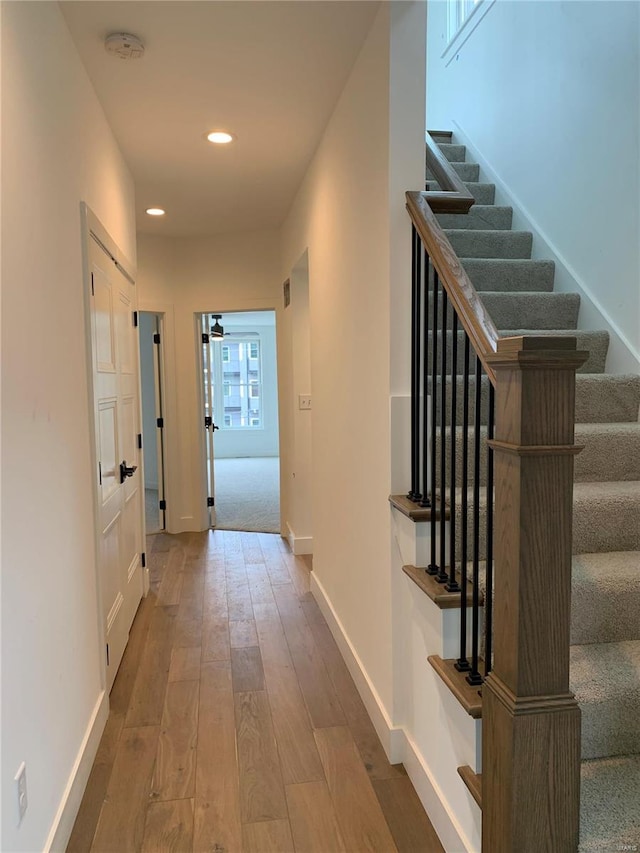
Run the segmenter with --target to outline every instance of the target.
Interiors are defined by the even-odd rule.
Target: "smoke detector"
[[[111,55],[119,59],[126,60],[138,59],[142,57],[145,49],[141,40],[135,35],[124,33],[112,33],[105,40],[105,49]]]

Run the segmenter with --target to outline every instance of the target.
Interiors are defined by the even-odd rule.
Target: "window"
[[[259,334],[251,332],[238,332],[234,331],[223,344],[209,341],[203,342],[206,349],[203,359],[205,384],[212,389],[204,397],[213,401],[213,421],[219,424],[221,429],[260,429],[264,427],[263,420],[264,414],[262,396],[262,344]],[[207,366],[210,362],[212,376],[208,375]],[[207,318],[205,314],[202,327],[206,327]]]
[[[448,54],[450,50],[458,50],[496,0],[447,0],[447,47],[443,56]],[[473,16],[474,23],[467,28],[467,24]],[[475,14],[480,6],[484,7],[482,11]],[[459,37],[463,29],[465,34]]]

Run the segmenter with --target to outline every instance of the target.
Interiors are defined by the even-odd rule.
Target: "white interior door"
[[[140,411],[137,337],[134,322],[136,299],[134,283],[109,253],[91,235],[89,242],[91,325],[96,454],[98,466],[97,478],[98,536],[98,567],[107,664],[107,690],[111,688],[128,639],[129,630],[143,593],[142,550],[142,485],[138,436],[140,432]]]
[[[215,496],[215,472],[214,433],[218,428],[214,420],[214,369],[211,345],[208,332],[207,315],[201,315],[200,324],[202,347],[203,404],[206,451],[207,485],[207,500],[209,516],[209,526],[213,528],[216,523]]]
[[[163,387],[163,362],[162,347],[163,333],[161,329],[161,318],[156,314],[155,319],[154,342],[154,391],[156,422],[156,463],[158,491],[158,524],[161,531],[166,529],[166,503],[164,469],[164,410]]]

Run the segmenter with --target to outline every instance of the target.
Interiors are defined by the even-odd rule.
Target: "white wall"
[[[9,851],[45,850],[75,764],[102,692],[95,575],[93,501],[83,283],[80,201],[86,201],[125,254],[135,260],[133,185],[55,2],[2,3],[2,664],[2,849]],[[27,765],[29,807],[21,826],[17,828],[14,774],[23,759]]]
[[[246,312],[247,320],[242,313],[223,315],[221,322],[226,332],[247,333],[257,335],[261,346],[262,384],[261,404],[262,408],[262,424],[261,428],[245,429],[225,429],[221,423],[214,437],[214,458],[267,457],[279,456],[278,405],[277,360],[276,345],[275,312]],[[215,304],[211,310],[216,311]]]
[[[144,478],[146,487],[152,489],[158,489],[157,428],[156,415],[155,380],[155,368],[154,361],[157,357],[153,338],[156,328],[156,320],[155,315],[141,311],[139,323],[140,347],[140,368],[141,380],[143,447],[144,463]]]
[[[639,4],[635,2],[496,2],[457,53],[441,58],[446,42],[446,4],[440,0],[429,3],[427,90],[427,120],[429,128],[450,129],[471,142],[481,158],[513,194],[514,200],[565,267],[561,288],[568,289],[572,275],[587,297],[580,325],[602,324],[597,312],[620,338],[612,343],[613,367],[637,364],[640,357],[640,191],[640,134]]]
[[[196,314],[214,310],[219,313],[250,310],[281,309],[282,299],[278,256],[279,236],[274,231],[191,238],[169,238],[140,234],[138,246],[138,276],[141,309],[162,313],[165,317],[165,449],[166,453],[165,482],[167,502],[167,529],[172,533],[204,529],[208,523],[203,442],[204,431],[200,420],[198,368],[199,346],[196,329]]]
[[[404,190],[419,188],[424,174],[424,117],[420,108],[424,91],[424,3],[398,3],[382,5],[322,139],[284,227],[283,279],[288,276],[308,249],[308,262],[313,433],[312,476],[314,578],[333,611],[387,725],[392,727],[394,714],[392,597],[390,512],[387,500],[390,487],[390,446],[389,399],[391,384],[390,345],[402,342],[409,320],[392,313],[392,299],[402,302],[409,284],[403,261],[399,262],[395,237],[408,246],[409,225],[404,210]],[[293,493],[285,471],[282,503],[289,508]],[[394,75],[394,61],[406,71],[405,88]]]

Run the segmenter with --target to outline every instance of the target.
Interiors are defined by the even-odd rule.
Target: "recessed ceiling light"
[[[165,215],[165,210],[161,208],[157,207],[151,207],[146,209],[146,213],[151,216],[161,216]]]
[[[217,144],[227,144],[233,142],[235,138],[233,135],[225,131],[212,131],[207,135],[207,139],[211,142]]]

